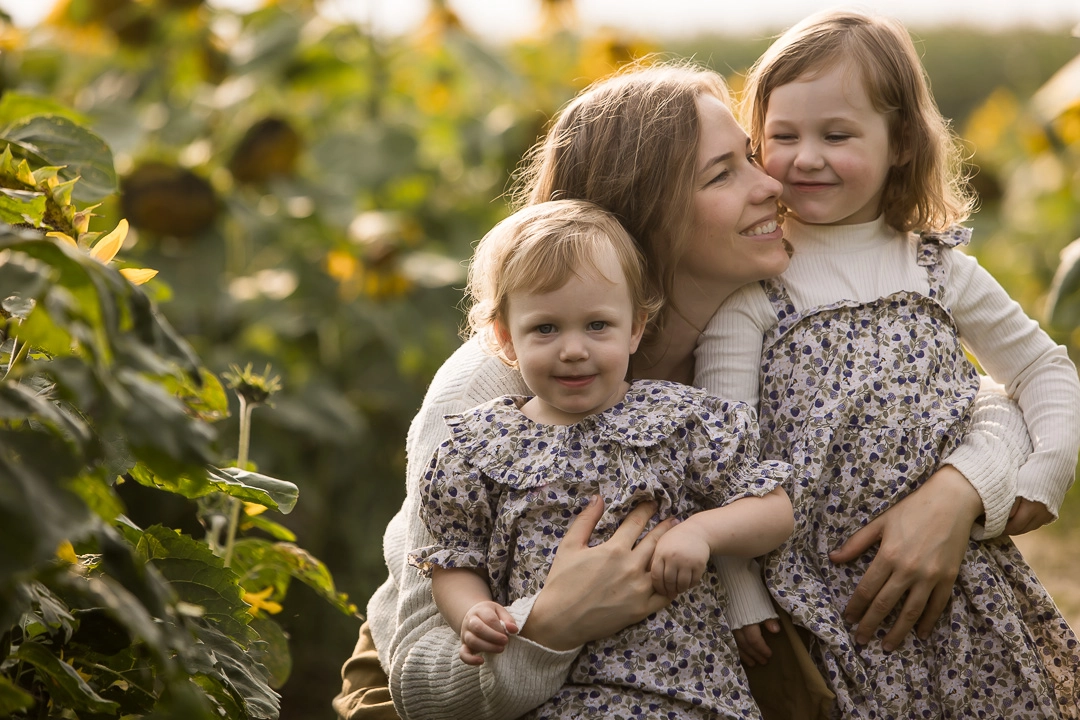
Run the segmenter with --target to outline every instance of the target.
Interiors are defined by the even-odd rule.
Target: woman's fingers
[[[898,606],[900,611],[884,642],[888,649],[898,647],[911,629],[916,626],[928,633],[946,606],[967,547],[972,523],[982,508],[981,499],[962,474],[947,465],[939,470],[921,487],[887,510],[858,532],[838,551],[829,555],[835,563],[858,558],[855,548],[869,548],[879,538],[880,547],[845,609],[845,620],[858,625],[854,639],[860,643],[868,642],[888,615]]]
[[[661,523],[638,541],[644,529],[657,510],[655,503],[644,503],[631,511],[608,540],[590,547],[589,540],[603,512],[603,502],[596,498],[574,520],[563,539],[552,563],[545,585],[533,606],[529,621],[522,631],[527,638],[556,650],[570,649],[617,632],[670,604],[671,599],[655,591],[649,568],[656,542],[670,526],[670,522]]]
[[[908,634],[925,614],[927,610],[927,602],[931,595],[932,586],[925,584],[917,584],[909,588],[895,623],[883,639],[882,644],[884,651],[890,652],[901,645]],[[876,624],[871,633],[871,638],[876,630]],[[861,635],[862,629],[860,624],[859,631]],[[940,614],[940,609],[934,619]]]
[[[840,547],[829,554],[830,560],[835,564],[842,564],[854,560],[879,543],[882,537],[882,527],[881,516],[867,524],[852,535]]]
[[[572,549],[588,547],[589,541],[596,526],[603,514],[604,508],[603,499],[599,496],[594,496],[589,503],[573,520],[567,530],[559,546],[561,551],[564,547]]]

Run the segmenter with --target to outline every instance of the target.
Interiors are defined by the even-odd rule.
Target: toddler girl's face
[[[627,390],[626,376],[630,355],[636,351],[645,325],[635,317],[628,287],[613,250],[607,248],[595,259],[598,272],[583,267],[558,289],[548,292],[519,292],[508,295],[508,327],[499,334],[503,350],[509,359],[516,360],[524,380],[536,397],[522,408],[528,417],[546,424],[570,424],[607,409],[622,400]]]
[[[874,221],[881,212],[881,200],[889,170],[895,164],[895,155],[890,147],[887,117],[873,107],[858,69],[850,64],[841,62],[823,72],[802,76],[794,82],[774,88],[770,96],[764,122],[763,161],[766,171],[783,183],[782,203],[801,221],[808,224],[842,225]]]

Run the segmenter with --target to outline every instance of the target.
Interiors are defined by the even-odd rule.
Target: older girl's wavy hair
[[[560,199],[578,199],[595,203],[612,213],[635,240],[645,260],[646,277],[651,293],[667,303],[646,329],[645,342],[659,333],[670,310],[676,268],[691,234],[695,166],[699,142],[698,97],[711,95],[730,107],[730,94],[722,75],[687,61],[663,61],[650,56],[627,66],[615,74],[592,84],[561,110],[544,138],[528,153],[517,175],[511,199],[516,207]]]
[[[933,100],[925,71],[907,30],[897,20],[843,11],[828,11],[810,16],[783,33],[749,70],[742,103],[743,115],[756,150],[763,147],[765,118],[772,91],[808,75],[824,72],[843,63],[859,74],[874,108],[887,117],[890,142],[897,161],[890,170],[881,202],[886,224],[899,231],[939,230],[967,219],[975,205],[963,169],[963,155],[959,142]]]
[[[516,292],[544,293],[559,289],[573,276],[591,271],[598,275],[597,258],[606,247],[614,251],[628,289],[635,320],[647,321],[662,305],[646,277],[643,258],[635,242],[615,217],[595,204],[577,200],[561,200],[530,205],[514,213],[493,227],[477,245],[469,271],[466,292],[468,333],[478,335],[486,350],[512,365],[503,352],[497,336],[497,328],[508,326],[508,297]]]

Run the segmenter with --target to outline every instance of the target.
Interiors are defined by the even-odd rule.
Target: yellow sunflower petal
[[[245,592],[242,599],[252,607],[248,607],[248,613],[254,616],[263,610],[270,614],[278,614],[283,608],[279,603],[268,600],[273,591],[273,587],[269,586],[260,592]]]
[[[259,515],[269,509],[265,506],[257,503],[249,502],[244,502],[243,505],[245,514],[252,517]]]
[[[78,564],[78,559],[70,542],[65,540],[59,544],[55,555],[60,559],[70,564]]]
[[[97,242],[90,252],[90,256],[102,263],[106,264],[112,260],[123,245],[128,233],[128,221],[122,218],[114,230]]]
[[[140,285],[145,283],[157,275],[158,271],[154,269],[140,268],[124,268],[119,271],[126,279],[134,285]]]
[[[65,233],[57,231],[47,232],[47,237],[51,237],[59,240],[69,245],[74,249],[78,249],[77,241]]]

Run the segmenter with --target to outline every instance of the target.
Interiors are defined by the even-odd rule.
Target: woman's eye
[[[555,326],[552,324],[541,324],[536,327],[537,332],[542,335],[546,335],[555,332]]]
[[[712,178],[708,183],[710,185],[718,184],[724,182],[728,179],[731,174],[729,170],[724,170]]]
[[[607,326],[607,322],[603,321],[593,321],[588,326],[591,331],[599,331],[604,330]]]

